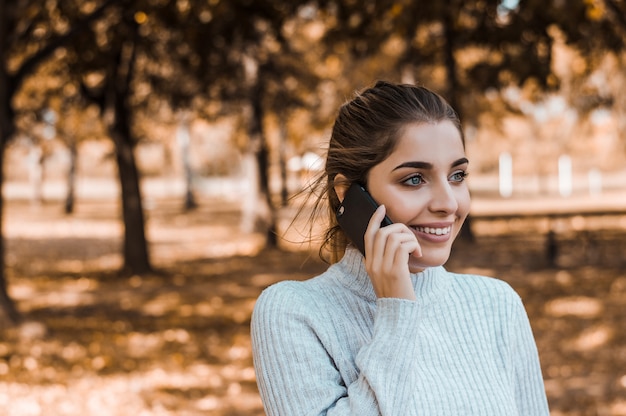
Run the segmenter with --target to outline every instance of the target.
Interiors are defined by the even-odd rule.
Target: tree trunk
[[[21,317],[17,309],[15,304],[8,294],[8,284],[6,279],[5,256],[4,223],[4,199],[2,196],[2,192],[4,181],[4,157],[6,146],[13,132],[13,124],[12,111],[6,91],[5,86],[4,68],[0,68],[0,307],[3,313],[12,325],[16,325],[21,321]]]
[[[288,206],[289,194],[287,168],[287,143],[288,137],[286,117],[283,114],[279,121],[280,125],[279,150],[279,166],[281,181],[281,206],[284,207]]]
[[[11,322],[17,324],[21,320],[18,312],[13,302],[8,295],[5,266],[3,232],[2,228],[3,220],[3,207],[4,203],[2,195],[4,154],[7,145],[15,130],[13,109],[11,104],[13,96],[20,87],[26,77],[35,71],[36,67],[53,53],[59,47],[73,37],[79,35],[84,30],[96,19],[103,15],[106,9],[120,0],[108,0],[91,14],[79,21],[67,32],[63,35],[52,38],[49,42],[35,53],[24,60],[14,74],[9,76],[6,71],[6,64],[7,60],[5,47],[7,42],[8,13],[9,1],[5,0],[0,0],[0,306]]]
[[[64,210],[66,214],[71,214],[74,212],[75,198],[76,167],[77,163],[77,147],[75,141],[72,139],[69,145],[70,157],[70,164],[68,172],[67,181],[67,194],[66,194]]]
[[[134,141],[131,128],[129,99],[136,55],[134,41],[129,41],[121,44],[112,69],[106,105],[106,116],[109,133],[115,145],[121,191],[122,209],[124,228],[124,239],[123,248],[124,262],[123,271],[131,274],[142,274],[152,271],[150,264],[145,233],[145,222],[140,189],[140,180],[134,153]]]
[[[19,323],[21,318],[16,306],[8,294],[8,286],[6,278],[5,265],[5,249],[3,228],[4,220],[4,200],[2,192],[4,180],[4,155],[6,146],[14,131],[14,125],[13,110],[11,106],[12,94],[10,90],[8,78],[5,65],[6,60],[5,49],[6,32],[5,31],[7,19],[6,10],[7,5],[5,0],[0,0],[0,307],[2,312],[8,319],[11,324],[15,325]]]
[[[143,274],[151,271],[145,234],[145,223],[139,181],[139,174],[137,168],[132,145],[122,126],[117,125],[114,131],[110,134],[115,137],[116,157],[121,188],[122,210],[124,226],[124,244],[123,248],[124,260],[124,271],[130,274]]]
[[[259,176],[259,185],[260,196],[264,197],[268,210],[268,220],[266,238],[268,248],[274,248],[278,246],[277,229],[277,213],[271,198],[271,192],[269,184],[269,169],[270,165],[269,150],[263,127],[264,112],[262,100],[263,96],[262,80],[262,71],[260,71],[259,78],[252,91],[251,103],[252,107],[252,119],[250,122],[250,132],[251,144],[256,156]]]
[[[180,147],[183,167],[183,171],[185,179],[185,199],[184,208],[188,211],[197,208],[197,204],[193,190],[193,171],[190,160],[190,140],[191,142],[189,124],[187,118],[181,121],[177,131],[177,140]]]
[[[4,202],[4,198],[0,197],[0,307],[11,324],[16,325],[21,321],[21,317],[17,309],[15,304],[8,294],[8,285],[6,280],[5,265],[5,244],[3,230]],[[4,182],[4,176],[3,172],[4,166],[4,156],[6,145],[8,139],[6,126],[7,124],[6,114],[2,112],[0,123],[2,124],[2,136],[0,139],[0,191]]]

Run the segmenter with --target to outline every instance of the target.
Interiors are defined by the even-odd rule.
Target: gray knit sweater
[[[537,350],[526,313],[519,297],[508,284],[500,280],[472,275],[452,274],[440,266],[412,276],[417,302],[388,298],[377,299],[360,253],[349,247],[343,259],[318,277],[302,282],[287,281],[276,284],[265,290],[256,303],[251,324],[254,361],[259,389],[267,414],[285,416],[314,415],[479,415],[532,416],[549,414]]]

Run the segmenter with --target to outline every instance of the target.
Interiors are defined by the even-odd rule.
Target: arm
[[[521,301],[518,296],[514,308],[510,334],[512,366],[515,390],[515,397],[520,415],[537,416],[549,415],[549,411],[537,349],[528,317]]]
[[[379,299],[372,338],[356,355],[356,364],[359,376],[354,383],[346,386],[333,360],[322,341],[332,339],[333,328],[326,325],[320,317],[295,288],[283,285],[266,291],[259,299],[252,318],[252,337],[255,366],[260,393],[268,415],[357,415],[362,416],[396,414],[408,414],[402,410],[411,404],[413,390],[411,379],[416,372],[410,369],[414,345],[414,326],[417,319],[417,303],[397,299]]]

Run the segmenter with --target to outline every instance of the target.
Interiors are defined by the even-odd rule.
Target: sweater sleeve
[[[410,370],[412,353],[407,351],[416,343],[410,341],[416,332],[409,329],[416,324],[417,303],[395,299],[379,299],[378,303],[372,339],[357,352],[356,361],[360,376],[350,385],[345,385],[340,374],[322,341],[333,329],[324,324],[319,315],[301,293],[288,285],[280,284],[263,292],[256,303],[251,324],[254,362],[260,394],[268,415],[326,415],[330,416],[351,415],[367,416],[372,415],[405,414],[403,406],[412,406],[411,376],[416,372]]]
[[[513,306],[513,312],[510,335],[511,355],[515,398],[520,415],[537,416],[545,416],[550,414],[536,345],[528,317],[520,298],[516,297],[517,302]]]

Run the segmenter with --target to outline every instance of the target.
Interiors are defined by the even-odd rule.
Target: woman
[[[460,122],[454,110],[437,94],[423,87],[378,82],[341,107],[332,131],[324,176],[320,182],[329,205],[330,223],[325,242],[337,261],[324,274],[303,282],[283,281],[265,290],[259,298],[251,320],[253,351],[259,389],[267,415],[486,415],[529,416],[549,414],[535,342],[521,299],[507,283],[491,278],[450,273],[442,267],[450,255],[451,246],[469,212],[470,199],[466,180],[468,164]],[[360,182],[380,205],[371,218],[364,236],[365,256],[350,244],[335,217],[350,184]],[[394,224],[380,226],[386,214]]]

